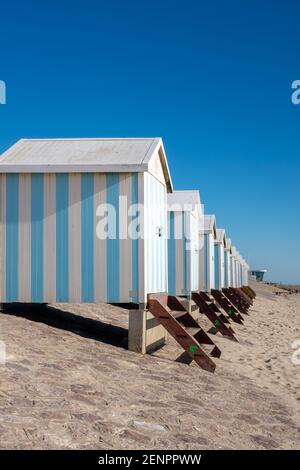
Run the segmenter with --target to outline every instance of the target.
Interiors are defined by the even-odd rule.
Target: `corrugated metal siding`
[[[150,293],[167,292],[168,288],[168,282],[167,277],[168,273],[167,246],[167,191],[165,186],[153,176],[148,173],[144,173],[144,205],[145,227],[145,238],[144,242],[145,246],[145,292]]]
[[[129,202],[139,202],[139,175],[127,173],[101,174],[84,174],[14,174],[0,175],[0,193],[1,197],[0,214],[0,226],[1,244],[0,248],[1,284],[0,294],[2,302],[128,302],[145,298],[144,291],[140,291],[139,286],[143,273],[139,273],[140,258],[143,253],[138,239],[122,238],[121,230],[127,230],[130,223],[136,221],[137,211],[128,214],[119,207],[119,196],[126,196]],[[150,215],[146,215],[149,231],[154,221],[164,227],[164,236],[160,238],[154,237],[155,244],[150,240],[152,247],[152,257],[156,259],[153,288],[162,291],[167,290],[166,269],[166,212],[158,216],[151,203],[150,195],[148,193],[148,208]],[[116,221],[117,238],[99,239],[96,234],[97,224],[105,224],[101,213],[97,213],[98,204],[110,202],[121,219]],[[165,189],[163,185],[151,182],[151,191],[156,188],[157,203],[162,200],[161,206],[166,203]],[[108,214],[108,229],[113,228],[114,223],[112,214]],[[161,265],[160,258],[165,261]]]

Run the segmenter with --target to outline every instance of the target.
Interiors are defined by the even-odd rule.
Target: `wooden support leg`
[[[131,351],[143,354],[150,352],[164,345],[166,340],[167,333],[165,329],[154,317],[148,310],[143,309],[130,310],[129,313],[128,344],[128,349]]]
[[[128,341],[128,349],[131,351],[143,354],[146,354],[146,310],[130,310],[129,313]]]

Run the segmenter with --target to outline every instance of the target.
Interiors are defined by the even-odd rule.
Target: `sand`
[[[274,296],[274,287],[261,285],[257,288],[258,296],[244,325],[233,325],[240,342],[236,343],[218,335],[213,337],[223,352],[214,375],[203,371],[194,364],[188,365],[174,361],[182,352],[171,337],[166,346],[152,355],[141,356],[126,350],[128,312],[118,307],[103,305],[58,305],[41,309],[18,307],[0,315],[0,340],[5,341],[7,352],[7,363],[0,366],[0,449],[300,449],[300,365],[292,364],[292,342],[300,338],[300,295]],[[202,325],[209,326],[204,318]]]

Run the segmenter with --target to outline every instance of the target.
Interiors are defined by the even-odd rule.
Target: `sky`
[[[267,268],[266,280],[300,284],[299,216],[300,190],[300,153],[299,148],[300,106],[291,102],[292,82],[300,79],[300,2],[296,0],[234,0],[207,2],[199,0],[142,0],[80,0],[26,0],[7,0],[0,3],[0,80],[5,81],[7,90],[6,105],[0,105],[0,154],[20,138],[57,137],[134,137],[159,136],[163,139],[175,189],[199,189],[206,213],[215,213],[219,229],[223,228],[252,268]]]

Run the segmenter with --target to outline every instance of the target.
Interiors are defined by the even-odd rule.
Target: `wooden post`
[[[134,310],[130,310],[129,313],[128,344],[128,350],[135,352],[145,354],[164,345],[166,340],[167,333],[165,329],[153,316],[150,312],[144,309],[138,309]]]
[[[137,310],[130,310],[129,313],[128,341],[128,348],[130,351],[137,352],[142,354],[146,354],[146,310],[141,310],[135,309]]]

